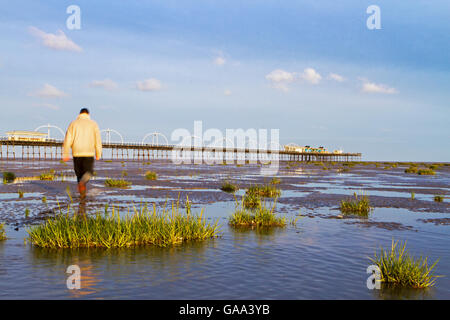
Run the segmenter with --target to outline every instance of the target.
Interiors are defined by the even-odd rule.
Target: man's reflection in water
[[[74,264],[79,266],[80,270],[80,283],[81,289],[73,289],[69,290],[72,297],[77,298],[82,298],[85,296],[99,292],[98,284],[100,281],[100,276],[93,265],[89,258],[83,260],[78,262],[77,259],[74,262]]]

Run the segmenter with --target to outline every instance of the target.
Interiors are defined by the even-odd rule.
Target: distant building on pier
[[[34,131],[21,131],[15,130],[17,131],[12,131],[6,132],[6,133],[8,140],[13,141],[30,141],[43,142],[48,141],[48,134]]]
[[[287,152],[307,153],[330,153],[322,146],[316,148],[309,146],[301,146],[289,145],[285,145],[284,147]]]

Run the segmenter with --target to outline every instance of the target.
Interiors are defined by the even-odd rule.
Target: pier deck
[[[110,150],[111,156],[109,159],[126,160],[177,159],[217,159],[243,161],[254,161],[263,159],[283,161],[352,161],[361,160],[362,153],[352,153],[306,152],[302,153],[293,151],[240,148],[196,146],[157,145],[153,144],[131,143],[103,143],[102,145],[104,150]],[[0,159],[43,160],[56,160],[62,158],[62,141],[55,140],[51,141],[14,141],[3,138],[0,138]]]

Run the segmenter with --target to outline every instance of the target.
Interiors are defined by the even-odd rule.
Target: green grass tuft
[[[275,211],[276,200],[271,207],[267,207],[265,202],[263,202],[259,199],[258,203],[255,210],[247,210],[244,204],[244,200],[241,200],[241,203],[236,202],[236,207],[234,212],[230,218],[228,223],[232,226],[237,227],[282,227],[286,226],[286,217],[278,217]]]
[[[157,173],[152,171],[149,171],[145,172],[145,178],[148,180],[156,180],[157,178]]]
[[[277,188],[272,184],[266,184],[264,185],[254,185],[249,187],[246,191],[246,195],[248,195],[252,194],[257,195],[261,197],[271,197],[271,198],[275,197],[279,197],[281,194],[281,190]]]
[[[220,189],[221,190],[225,192],[232,193],[233,193],[240,189],[239,188],[237,185],[232,183],[228,181],[225,181],[222,185]]]
[[[41,180],[53,181],[55,177],[54,172],[55,171],[48,171],[50,172],[45,172],[40,175],[39,178]]]
[[[276,177],[274,177],[270,182],[270,184],[275,185],[279,184],[281,183],[281,179]]]
[[[111,179],[109,178],[105,180],[105,186],[107,187],[122,188],[126,188],[130,186],[131,184],[131,182],[121,179],[120,180],[116,179]]]
[[[363,194],[362,194],[358,198],[358,196],[355,192],[354,194],[354,198],[350,198],[346,200],[342,200],[340,204],[340,209],[342,213],[347,214],[354,214],[362,216],[368,216],[368,215],[372,209],[370,205],[368,197]]]
[[[130,247],[145,245],[153,245],[163,247],[179,244],[188,241],[200,241],[217,237],[220,230],[218,222],[208,223],[203,216],[203,210],[198,214],[191,214],[190,206],[186,206],[186,212],[181,214],[178,202],[173,204],[168,210],[165,205],[162,209],[157,209],[155,205],[150,209],[145,205],[138,209],[134,207],[125,217],[121,217],[118,210],[113,207],[111,211],[105,206],[105,213],[92,216],[69,215],[70,207],[65,215],[62,211],[56,216],[47,220],[44,224],[30,227],[27,231],[29,236],[28,240],[35,246],[49,248],[68,248],[91,247],[107,248]]]
[[[427,168],[429,169],[419,169],[417,172],[418,175],[435,175],[435,171],[431,169]]]
[[[444,200],[444,196],[440,195],[435,195],[434,197],[434,201],[437,202],[443,202]]]
[[[416,173],[418,172],[418,168],[415,166],[410,166],[409,168],[405,169],[405,171],[403,172],[408,173]]]
[[[404,244],[392,241],[391,250],[389,251],[382,248],[379,256],[375,255],[374,259],[369,259],[380,268],[381,276],[381,282],[402,286],[417,288],[425,288],[433,286],[437,277],[440,277],[434,275],[433,271],[438,261],[434,262],[429,268],[427,258],[423,258],[421,257],[417,259],[410,255],[406,249],[406,241]]]
[[[243,198],[243,204],[245,208],[255,208],[259,205],[261,201],[261,197],[257,194],[252,193],[248,194],[246,193]]]
[[[3,182],[4,184],[14,182],[15,178],[16,180],[16,175],[12,172],[3,172]]]
[[[272,183],[264,185],[254,185],[249,187],[246,191],[243,198],[243,204],[245,208],[257,208],[260,203],[262,197],[275,198],[279,197],[281,194],[281,190],[275,187],[276,186]]]
[[[4,224],[2,224],[4,223],[0,224],[0,241],[5,240],[7,239],[5,230],[4,229]]]

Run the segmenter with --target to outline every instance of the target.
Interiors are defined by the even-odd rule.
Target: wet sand
[[[371,206],[383,208],[402,208],[415,212],[422,212],[426,221],[426,213],[450,213],[449,197],[450,193],[450,166],[441,166],[435,176],[422,176],[404,173],[406,166],[388,169],[378,168],[373,164],[368,165],[358,164],[350,168],[344,166],[340,163],[327,164],[328,171],[316,164],[296,163],[281,163],[279,173],[274,176],[261,176],[261,165],[250,164],[242,165],[176,165],[166,161],[139,162],[135,161],[97,161],[95,167],[96,176],[89,182],[88,195],[86,204],[89,211],[96,211],[107,203],[128,208],[130,203],[137,204],[141,202],[162,204],[167,200],[179,199],[182,204],[188,195],[191,203],[199,205],[225,201],[235,201],[235,195],[220,191],[221,184],[227,180],[239,185],[240,189],[236,198],[240,199],[244,189],[254,184],[267,183],[275,176],[282,180],[277,186],[283,191],[278,203],[283,205],[280,211],[297,211],[303,208],[311,210],[324,207],[331,208],[327,214],[309,212],[309,218],[343,218],[338,209],[340,201],[349,197],[355,192],[359,194],[363,193],[369,196]],[[0,217],[1,220],[18,226],[43,220],[60,207],[64,208],[71,203],[67,191],[68,187],[75,205],[79,200],[71,161],[65,164],[56,161],[50,162],[9,161],[1,163],[1,171],[13,171],[18,178],[16,183],[0,185],[0,198],[3,194]],[[132,183],[131,187],[125,189],[104,187],[105,178],[120,179],[126,171],[124,179]],[[386,225],[368,220],[354,223],[383,228],[408,228],[400,223]],[[37,178],[40,174],[52,169],[55,171],[56,181],[42,181]],[[148,170],[155,171],[158,175],[157,180],[146,180],[144,176]],[[433,195],[441,195],[445,197],[443,202],[434,202]],[[19,188],[25,192],[24,199],[18,199]],[[27,218],[22,214],[27,208],[31,211]],[[411,192],[415,193],[416,199],[411,200]],[[47,198],[47,203],[42,202],[43,197]]]

